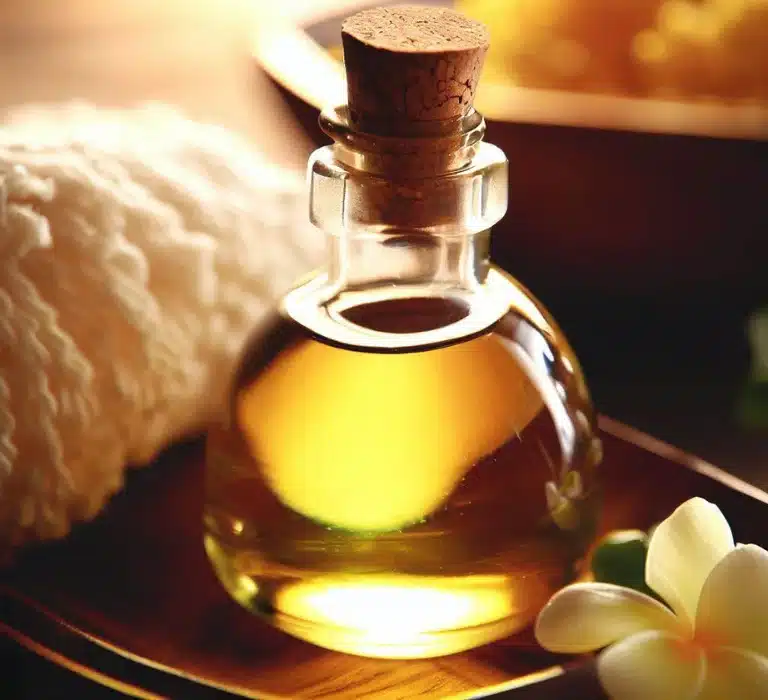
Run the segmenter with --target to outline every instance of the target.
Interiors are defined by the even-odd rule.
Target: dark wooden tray
[[[0,629],[25,650],[28,658],[40,657],[89,679],[94,685],[142,698],[387,698],[467,698],[496,695],[524,700],[548,698],[589,700],[602,697],[587,658],[562,658],[538,650],[530,638],[518,637],[443,659],[392,661],[356,658],[316,648],[275,631],[232,602],[216,581],[203,552],[201,531],[202,481],[203,469],[199,442],[170,450],[153,468],[131,474],[126,488],[94,523],[78,527],[67,540],[28,548],[0,578]],[[697,494],[718,504],[730,521],[738,540],[768,546],[768,495],[703,462],[608,419],[600,419],[606,452],[602,469],[606,498],[602,529],[646,527],[668,515],[682,501]],[[45,682],[45,672],[27,674],[29,682]],[[18,697],[51,697],[20,689]]]

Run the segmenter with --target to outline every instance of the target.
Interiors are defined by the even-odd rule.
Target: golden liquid
[[[232,396],[230,414],[209,434],[205,547],[219,577],[235,600],[295,636],[346,653],[397,658],[437,656],[472,647],[515,632],[529,624],[552,593],[574,577],[594,529],[591,465],[584,465],[578,498],[566,502],[566,517],[553,517],[545,492],[547,482],[559,484],[561,450],[548,408],[515,354],[521,318],[509,312],[492,325],[472,335],[415,347],[375,349],[319,336],[286,315],[279,316],[248,348]],[[443,299],[421,298],[368,303],[343,312],[348,328],[398,335],[450,327],[468,313],[464,307]]]

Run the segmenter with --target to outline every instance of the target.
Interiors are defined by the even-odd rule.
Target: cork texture
[[[418,6],[394,6],[363,11],[347,19],[341,27],[348,88],[348,104],[351,121],[359,128],[381,134],[409,135],[419,123],[452,120],[464,116],[471,109],[483,63],[489,44],[489,32],[485,26],[450,9]]]

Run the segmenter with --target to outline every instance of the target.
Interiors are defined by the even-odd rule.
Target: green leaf
[[[648,535],[640,530],[618,530],[610,533],[598,542],[593,552],[591,563],[592,573],[596,581],[615,584],[636,590],[655,597],[655,595],[645,583],[645,568],[648,546]]]
[[[763,429],[768,428],[768,309],[762,309],[755,312],[749,319],[747,330],[751,352],[751,375],[739,399],[737,410],[739,422],[745,427],[751,429]]]

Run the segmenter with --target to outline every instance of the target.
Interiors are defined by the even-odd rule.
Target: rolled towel
[[[302,176],[272,166],[242,138],[219,127],[198,124],[163,106],[149,105],[130,110],[107,111],[77,104],[24,108],[7,115],[0,130],[0,550],[29,540],[62,537],[75,521],[92,518],[122,484],[125,465],[145,465],[170,442],[201,429],[220,406],[244,340],[292,281],[319,261],[323,241],[307,220]]]

